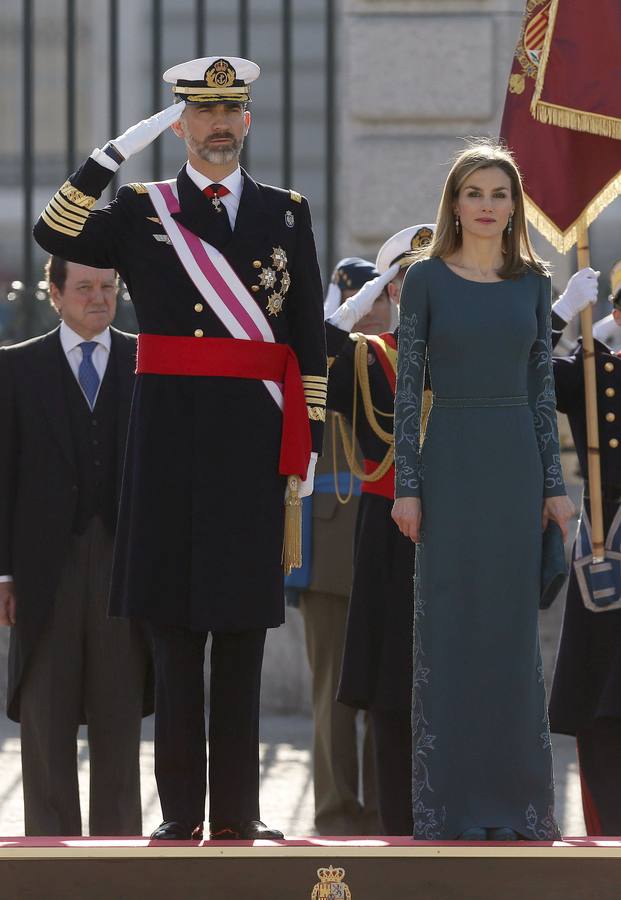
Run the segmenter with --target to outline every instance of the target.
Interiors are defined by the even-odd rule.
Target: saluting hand
[[[185,101],[181,101],[170,106],[148,118],[143,120],[127,129],[124,133],[110,141],[105,147],[112,148],[125,160],[139,152],[150,144],[171,125],[179,119],[185,107]],[[96,161],[110,169],[115,171],[122,160],[112,159],[106,151],[96,148],[91,155]]]
[[[422,508],[420,498],[405,497],[396,499],[394,503],[391,515],[403,535],[410,538],[415,543],[419,543],[421,539],[420,535],[422,518]]]

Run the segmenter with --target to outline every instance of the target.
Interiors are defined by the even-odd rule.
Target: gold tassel
[[[300,568],[302,564],[302,500],[299,496],[300,479],[296,476],[289,476],[287,484],[288,489],[285,498],[285,512],[284,537],[282,559],[285,574],[289,575],[293,568]]]

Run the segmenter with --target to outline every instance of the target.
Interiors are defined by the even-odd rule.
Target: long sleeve
[[[395,497],[420,497],[422,476],[420,448],[420,433],[429,319],[429,303],[424,264],[417,263],[408,270],[402,289],[395,408],[395,464],[396,470]]]
[[[2,424],[3,434],[0,440],[0,575],[9,575],[12,571],[12,561],[11,550],[17,474],[17,458],[18,448],[17,425],[15,409],[13,376],[8,353],[0,347],[0,420]]]
[[[558,496],[566,494],[560,461],[560,454],[556,410],[551,339],[551,312],[550,307],[551,285],[549,277],[540,277],[539,295],[537,309],[537,337],[531,348],[529,362],[529,400],[533,414],[538,446],[543,468],[544,482],[544,497]]]
[[[51,199],[35,224],[33,232],[36,241],[44,249],[67,260],[101,268],[120,268],[122,264],[122,235],[127,230],[119,227],[119,222],[123,220],[122,201],[123,192],[132,193],[131,189],[123,185],[117,198],[102,209],[92,209],[115,174],[89,157],[76,172],[72,174]]]

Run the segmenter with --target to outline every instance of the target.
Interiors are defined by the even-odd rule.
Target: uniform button
[[[91,421],[92,426],[95,426],[95,428],[98,424],[98,420],[95,418],[94,417]]]
[[[605,417],[607,422],[614,422],[616,419],[616,414],[612,412],[608,412]]]
[[[607,388],[606,387],[605,394],[606,396],[610,398],[614,397],[616,393],[615,389],[611,387]]]
[[[194,310],[197,312],[199,312],[203,311],[204,307],[202,303],[196,303],[194,306]]]
[[[606,362],[604,366],[605,371],[610,373],[614,371],[614,364],[611,362]]]
[[[253,263],[253,267],[256,268],[256,269],[261,268],[262,264],[260,260],[254,260]]]
[[[97,459],[94,460],[94,465],[98,467],[101,465],[101,460]]]
[[[615,438],[613,438],[609,440],[609,446],[614,449],[618,447],[619,445],[619,440]]]
[[[194,332],[194,336],[197,337],[203,337],[204,333],[202,329],[196,329]]]
[[[99,440],[97,439],[93,439],[92,444],[94,446],[98,446],[99,444]]]
[[[258,292],[260,288],[258,285],[253,285],[252,284],[251,289],[253,292]]]

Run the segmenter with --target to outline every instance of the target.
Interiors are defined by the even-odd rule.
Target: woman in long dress
[[[414,838],[432,840],[553,840],[560,835],[554,816],[552,760],[538,632],[542,529],[554,519],[565,534],[574,507],[566,496],[560,463],[550,345],[550,279],[528,239],[520,175],[509,152],[489,141],[477,141],[461,153],[448,176],[440,206],[436,233],[425,257],[409,268],[402,292],[395,426],[396,498],[392,515],[401,531],[416,543],[413,721],[414,746],[413,785]],[[424,444],[420,449],[420,417],[425,365],[429,372],[434,399]]]

